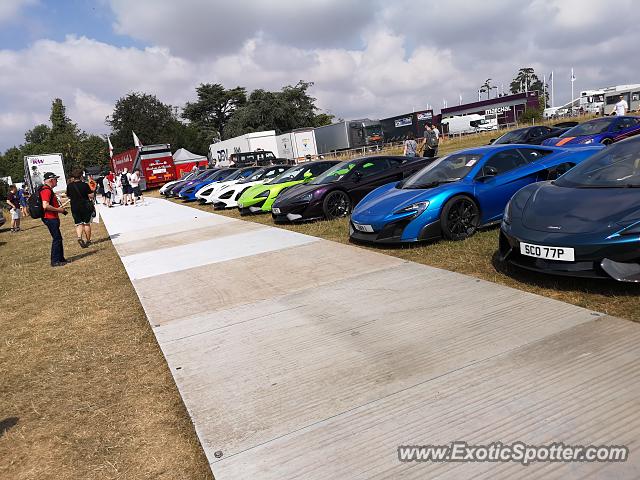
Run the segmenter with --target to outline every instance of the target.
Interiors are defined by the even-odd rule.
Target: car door
[[[390,163],[386,157],[379,157],[377,158],[371,158],[358,164],[350,174],[350,180],[353,186],[350,192],[349,191],[354,206],[366,195],[377,187],[393,181],[395,175],[399,174],[398,169],[391,169]]]
[[[640,118],[636,117],[625,117],[618,120],[616,125],[613,126],[614,132],[614,141],[618,141],[631,136],[635,135],[640,134]]]
[[[474,190],[479,201],[482,218],[482,223],[489,223],[501,219],[507,202],[519,189],[537,180],[537,173],[541,166],[536,163],[531,163],[532,157],[525,158],[518,148],[513,148],[499,151],[486,160],[476,179]],[[498,173],[494,176],[486,177],[491,167]]]

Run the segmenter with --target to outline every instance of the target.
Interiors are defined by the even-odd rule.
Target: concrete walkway
[[[217,480],[258,479],[291,479],[560,478],[640,478],[640,325],[466,276],[405,261],[393,257],[292,232],[230,218],[151,198],[146,206],[103,209],[101,215],[138,294],[188,410]],[[632,453],[627,463],[539,463],[525,467],[515,463],[400,463],[397,451],[399,445],[447,444],[457,439],[476,444],[524,442],[528,444],[627,445]]]

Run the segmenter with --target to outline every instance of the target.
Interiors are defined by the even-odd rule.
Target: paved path
[[[640,325],[466,276],[405,261],[393,257],[292,232],[230,218],[151,198],[146,206],[102,209],[102,217],[143,305],[188,410],[217,480],[258,479],[299,479],[550,478],[640,478]],[[524,442],[528,444],[622,444],[630,446],[631,458],[627,463],[540,463],[526,467],[513,463],[399,463],[397,445],[447,444],[455,439],[477,444]]]

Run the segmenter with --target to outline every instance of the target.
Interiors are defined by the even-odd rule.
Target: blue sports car
[[[453,240],[462,240],[474,234],[478,228],[500,221],[506,204],[513,194],[523,187],[535,182],[556,178],[577,164],[604,148],[600,145],[575,149],[567,149],[529,145],[500,145],[466,149],[441,158],[401,182],[388,184],[378,188],[365,197],[353,210],[350,225],[350,237],[355,240],[379,243],[398,243],[437,239],[443,237]]]
[[[225,180],[229,176],[237,170],[236,168],[228,168],[226,169],[221,169],[214,172],[211,175],[199,180],[194,181],[189,183],[179,191],[178,197],[186,201],[193,201],[197,200],[196,193],[203,187],[207,185]]]
[[[609,145],[615,142],[640,133],[640,117],[630,116],[614,116],[598,118],[582,123],[568,130],[558,137],[551,138],[544,141],[542,145],[559,146],[565,146],[570,147],[576,145],[585,145],[601,143],[605,145]]]
[[[611,146],[588,159],[555,181],[538,183],[524,188],[516,193],[506,207],[500,233],[499,258],[524,268],[553,274],[613,279],[621,281],[640,282],[640,136]]]

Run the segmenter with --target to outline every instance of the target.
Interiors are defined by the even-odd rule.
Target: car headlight
[[[511,223],[511,200],[509,200],[505,208],[503,216],[503,220],[505,224],[510,225]]]
[[[267,198],[269,196],[270,192],[271,191],[267,189],[260,193],[256,195],[256,198]]]
[[[311,193],[306,193],[302,195],[295,198],[296,201],[305,202],[310,202],[313,196],[313,194]]]
[[[411,213],[417,216],[426,210],[429,205],[430,201],[424,201],[422,202],[418,202],[410,205],[394,212],[394,214],[398,214]]]

